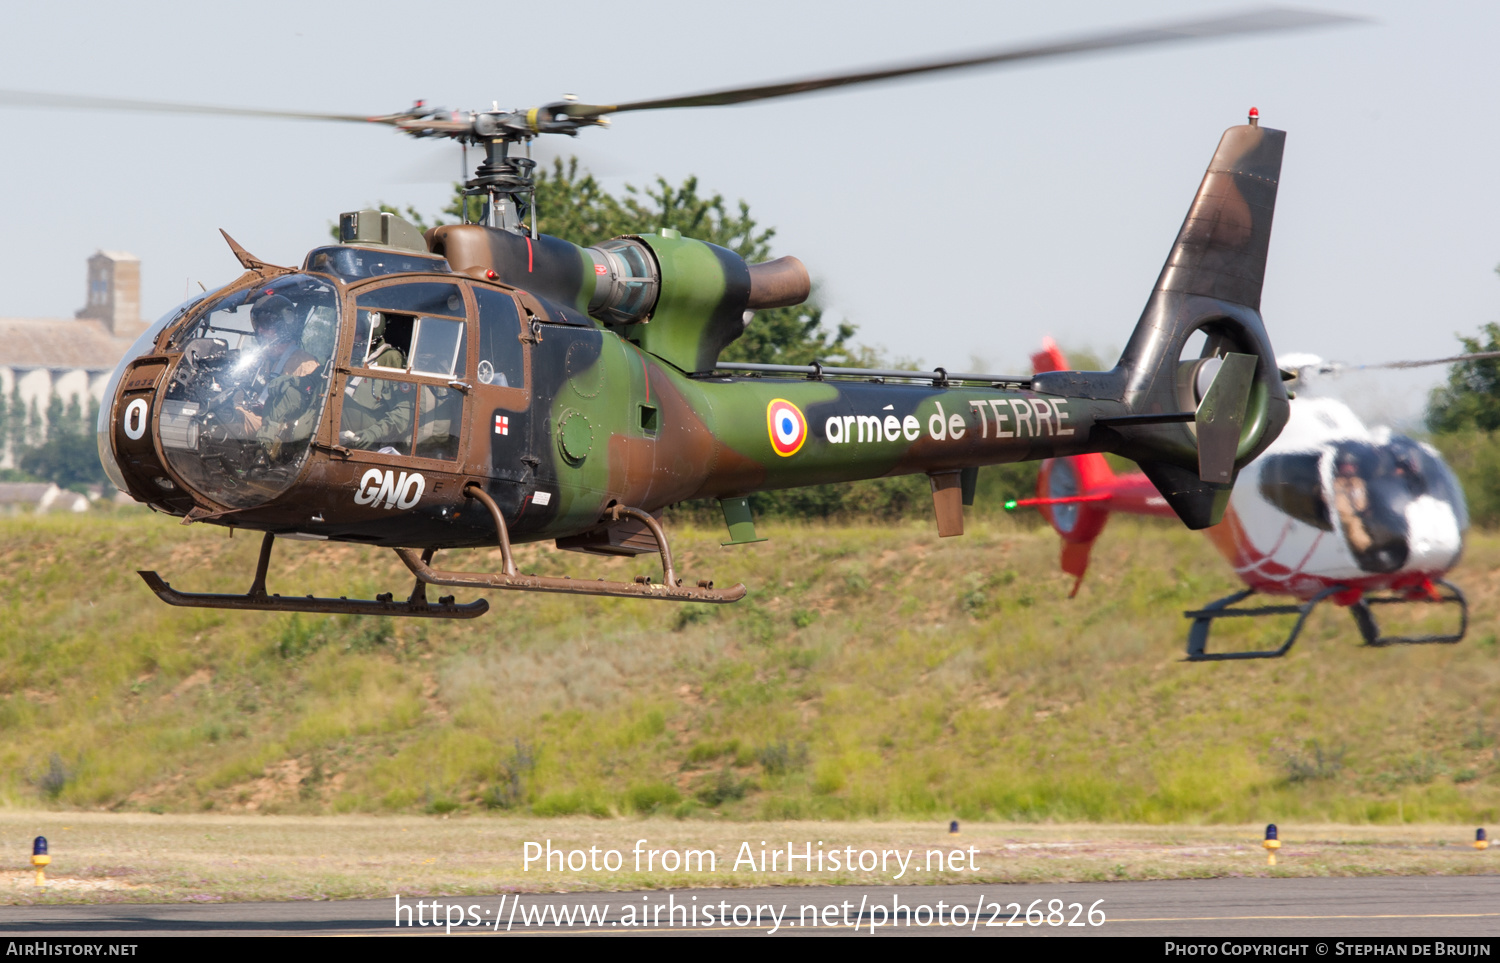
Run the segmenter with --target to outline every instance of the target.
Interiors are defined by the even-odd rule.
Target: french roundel
[[[777,454],[784,457],[793,455],[802,447],[807,437],[807,424],[802,412],[792,403],[783,399],[773,399],[767,407],[768,426],[771,444]]]

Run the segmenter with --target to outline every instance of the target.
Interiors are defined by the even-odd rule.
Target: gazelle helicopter
[[[1332,398],[1299,396],[1290,403],[1290,417],[1281,435],[1238,475],[1221,521],[1204,531],[1247,588],[1185,614],[1192,622],[1187,645],[1188,662],[1281,657],[1293,646],[1314,607],[1326,600],[1348,608],[1367,646],[1459,642],[1467,630],[1468,610],[1462,591],[1443,577],[1459,562],[1468,519],[1462,488],[1435,449],[1383,427],[1369,428],[1343,403]],[[1038,478],[1037,497],[1007,502],[1007,508],[1036,506],[1062,538],[1061,568],[1076,579],[1071,594],[1076,594],[1087,570],[1091,550],[1112,512],[1169,517],[1171,509],[1146,473],[1115,474],[1100,453],[1044,460]],[[1210,653],[1206,648],[1213,623],[1220,618],[1297,615],[1286,641],[1274,650]],[[1459,625],[1451,635],[1384,636],[1371,606],[1430,603],[1458,608]],[[1331,367],[1309,356],[1289,355],[1281,359],[1293,386]],[[1066,359],[1050,338],[1032,359],[1037,372],[1066,368]],[[1255,594],[1290,596],[1296,604],[1237,607]],[[1450,362],[1475,355],[1429,362],[1401,362],[1386,368]]]
[[[447,137],[485,150],[466,192],[486,199],[483,220],[420,232],[397,216],[364,210],[340,216],[338,243],[314,248],[298,267],[267,264],[226,237],[245,274],[168,312],[133,346],[108,385],[98,424],[99,454],[115,485],[158,511],[196,522],[264,532],[257,569],[246,595],[180,592],[152,571],[140,575],[170,605],[426,617],[478,617],[489,603],[426,598],[427,585],[731,603],[747,590],[679,579],[658,517],[665,506],[687,499],[719,499],[733,545],[757,541],[746,497],[756,491],[912,473],[929,475],[939,535],[960,535],[979,465],[1109,450],[1135,459],[1191,529],[1217,523],[1235,474],[1275,440],[1287,418],[1287,398],[1258,308],[1285,135],[1251,121],[1225,132],[1120,363],[1109,371],[999,374],[720,363],[719,352],[742,333],[757,309],[801,303],[809,294],[808,273],[794,257],[750,265],[730,251],[665,230],[582,247],[536,232],[533,162],[511,151],[543,134],[571,135],[626,111],[734,104],[927,73],[1109,49],[1342,22],[1349,18],[1273,10],[799,81],[612,105],[560,101],[525,110],[458,112],[422,107],[375,117],[250,110],[0,92],[8,105],[249,115],[382,124],[416,137]],[[417,579],[409,598],[320,598],[267,593],[268,565],[275,538],[350,541],[393,548]],[[521,574],[511,544],[547,539],[566,549],[609,555],[660,554],[663,580],[600,581]],[[502,571],[464,574],[434,566],[437,550],[499,545]],[[1202,359],[1180,362],[1182,345],[1198,330],[1208,333]]]

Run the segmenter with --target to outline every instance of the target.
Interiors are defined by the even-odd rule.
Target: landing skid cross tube
[[[452,596],[443,596],[435,603],[428,601],[424,582],[417,580],[410,597],[403,601],[396,601],[392,593],[385,593],[372,600],[350,598],[290,597],[266,593],[266,577],[275,535],[267,532],[262,541],[255,578],[248,593],[243,595],[182,592],[174,589],[154,571],[138,571],[140,576],[162,601],[175,606],[269,611],[437,618],[476,618],[488,611],[489,603],[483,599],[457,605]],[[430,549],[423,557],[430,560]]]
[[[1194,619],[1189,635],[1186,661],[1209,661],[1272,658],[1282,657],[1292,647],[1313,608],[1325,598],[1344,590],[1341,585],[1324,590],[1302,605],[1278,605],[1236,610],[1230,607],[1256,593],[1254,589],[1247,589],[1216,601],[1200,610],[1185,612],[1183,616]],[[1267,615],[1291,615],[1299,615],[1287,639],[1279,649],[1222,653],[1209,653],[1205,650],[1213,620],[1229,617],[1257,617]]]
[[[747,595],[743,583],[724,589],[714,589],[712,581],[699,581],[695,586],[684,586],[676,575],[667,539],[657,520],[647,512],[624,506],[615,506],[609,511],[617,522],[623,515],[639,521],[647,527],[655,540],[662,561],[664,581],[658,584],[643,575],[632,582],[574,579],[564,577],[525,575],[519,573],[513,557],[507,527],[496,503],[478,485],[470,484],[464,488],[464,494],[484,504],[494,520],[502,555],[502,571],[498,573],[474,573],[439,571],[431,568],[431,551],[419,557],[412,549],[395,549],[397,554],[421,583],[450,586],[698,602],[725,603],[737,601]]]
[[[1238,609],[1231,607],[1256,593],[1255,589],[1247,589],[1218,600],[1199,610],[1185,612],[1184,616],[1194,620],[1188,638],[1186,662],[1276,658],[1284,656],[1296,641],[1310,613],[1322,600],[1349,590],[1347,586],[1335,585],[1325,589],[1301,605],[1277,605]],[[1435,598],[1414,598],[1403,595],[1364,597],[1349,607],[1367,647],[1378,647],[1400,644],[1452,644],[1461,640],[1467,632],[1468,612],[1465,597],[1457,587],[1445,581],[1435,580],[1432,584],[1443,588],[1448,593]],[[1270,615],[1298,615],[1297,620],[1286,640],[1279,648],[1272,650],[1214,653],[1206,652],[1206,646],[1213,622],[1218,619],[1233,617],[1256,617]],[[1457,634],[1414,636],[1382,636],[1370,606],[1386,604],[1410,604],[1414,602],[1436,604],[1457,604],[1460,610],[1460,625]]]
[[[1349,608],[1367,645],[1373,647],[1406,644],[1455,644],[1465,636],[1468,624],[1468,609],[1465,596],[1458,587],[1444,580],[1434,580],[1431,585],[1440,587],[1448,593],[1432,598],[1414,600],[1424,603],[1458,606],[1460,611],[1460,624],[1456,634],[1415,636],[1382,636],[1370,606],[1407,603],[1413,600],[1403,596],[1381,597],[1365,597]]]

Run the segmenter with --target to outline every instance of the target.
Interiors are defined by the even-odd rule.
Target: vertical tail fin
[[[1121,400],[1130,412],[1102,429],[1116,433],[1115,452],[1134,459],[1182,521],[1195,530],[1218,522],[1237,471],[1267,447],[1279,433],[1288,416],[1287,398],[1259,309],[1285,133],[1252,124],[1230,128],[1222,138],[1141,317],[1115,370],[1096,373],[1058,371],[1036,377],[1037,389],[1069,396]],[[1189,338],[1200,329],[1208,336],[1199,358],[1179,360]]]

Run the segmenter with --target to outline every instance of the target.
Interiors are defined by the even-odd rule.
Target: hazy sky
[[[697,174],[707,188],[749,201],[761,223],[778,227],[776,250],[805,260],[832,311],[859,324],[861,340],[934,365],[1019,370],[1044,333],[1072,345],[1118,349],[1138,315],[1220,134],[1253,106],[1289,136],[1262,310],[1276,348],[1357,362],[1444,356],[1458,348],[1454,336],[1500,316],[1500,194],[1495,107],[1500,4],[1319,1],[1312,8],[1367,16],[1364,25],[1074,58],[746,106],[625,115],[558,147],[577,150],[612,185]],[[575,2],[562,6],[498,3],[33,4],[6,8],[0,88],[352,113],[390,112],[419,98],[456,107],[525,106],[572,93],[597,103],[650,97],[1247,8],[1231,2],[1023,3]],[[372,128],[310,123],[1,108],[0,316],[70,316],[84,301],[84,259],[98,248],[131,250],[143,259],[145,314],[159,315],[199,281],[214,286],[238,273],[217,227],[270,262],[297,263],[339,213],[381,201],[435,211],[459,170],[457,147]],[[1409,417],[1440,371],[1365,379],[1349,387],[1373,418]]]

